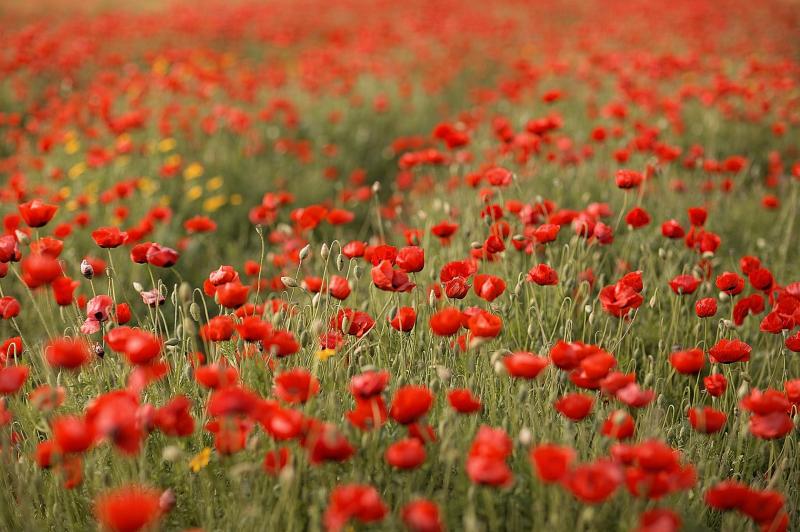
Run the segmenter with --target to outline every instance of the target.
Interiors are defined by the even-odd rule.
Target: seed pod
[[[80,270],[82,275],[87,279],[92,279],[94,275],[94,270],[92,266],[88,261],[84,259],[80,265]]]
[[[192,288],[188,283],[184,282],[180,286],[178,292],[179,297],[181,302],[185,304],[191,300],[192,296]]]
[[[531,444],[533,436],[531,431],[528,427],[523,427],[520,431],[518,435],[518,440],[523,447],[527,447]]]

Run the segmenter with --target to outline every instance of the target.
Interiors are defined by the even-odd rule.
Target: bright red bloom
[[[102,248],[116,248],[123,244],[127,239],[127,233],[120,231],[118,227],[101,227],[92,232],[91,236],[98,246]]]
[[[577,499],[588,504],[595,504],[603,502],[612,496],[622,482],[623,478],[622,473],[617,465],[609,460],[602,459],[592,463],[576,466],[567,476],[564,480],[564,484]]]
[[[435,503],[425,499],[417,499],[405,505],[401,510],[401,514],[403,522],[410,532],[442,532],[444,529],[440,519],[439,508]]]
[[[704,388],[711,396],[716,397],[721,396],[727,388],[727,381],[723,374],[717,373],[718,374],[713,374],[703,378]]]
[[[95,517],[102,526],[113,532],[135,532],[144,529],[159,520],[162,513],[160,502],[161,492],[147,487],[136,485],[127,485],[107,492],[98,496],[95,500],[94,509]]]
[[[691,294],[696,290],[700,283],[700,280],[689,274],[683,274],[675,277],[668,283],[673,292],[678,295],[684,295]]]
[[[627,169],[621,169],[617,171],[615,176],[616,184],[620,189],[630,189],[638,187],[645,177],[640,172]]]
[[[464,414],[470,414],[480,411],[482,406],[480,400],[472,394],[470,390],[466,389],[456,389],[448,392],[448,401],[453,409],[458,412]]]
[[[686,375],[699,373],[705,365],[705,355],[702,349],[694,348],[689,350],[673,352],[669,358],[670,363],[677,372]]]
[[[415,246],[408,246],[400,249],[398,252],[395,263],[400,269],[408,273],[417,272],[421,271],[424,267],[425,258],[424,257],[424,251],[422,248]]]
[[[388,319],[391,326],[396,330],[403,332],[410,332],[415,326],[417,316],[416,313],[412,307],[400,307],[392,318],[390,315]]]
[[[408,425],[416,422],[422,417],[427,414],[431,407],[433,402],[433,394],[427,387],[423,386],[408,385],[397,389],[393,397],[389,414],[394,420],[403,425]]]
[[[338,486],[331,492],[329,504],[324,516],[324,524],[328,532],[340,532],[350,519],[355,519],[363,523],[371,523],[381,521],[389,511],[378,492],[373,486],[350,484]]]
[[[18,206],[20,214],[25,222],[29,227],[36,228],[45,226],[54,216],[58,208],[56,205],[47,204],[37,198],[33,200],[22,204]]]
[[[549,483],[558,482],[562,480],[569,471],[576,457],[576,453],[572,448],[548,444],[543,444],[534,448],[530,453],[530,459],[535,468],[537,475],[542,482]]]
[[[541,286],[550,286],[558,284],[558,274],[553,268],[546,264],[540,263],[529,271],[526,278],[529,282],[533,282]]]
[[[702,298],[697,301],[695,305],[696,315],[701,318],[713,317],[717,311],[717,303],[715,299],[711,298]]]
[[[493,301],[505,291],[506,287],[506,283],[500,278],[496,276],[485,274],[475,275],[473,287],[476,295],[489,302]]]
[[[547,366],[549,362],[547,358],[539,356],[529,352],[515,352],[503,358],[503,362],[507,372],[513,377],[532,379],[536,377]]]
[[[275,377],[274,393],[279,399],[292,404],[301,404],[306,402],[319,392],[319,381],[305,369],[301,368],[295,368],[295,369],[284,372]]]
[[[89,345],[81,339],[64,338],[53,339],[45,348],[45,357],[50,365],[57,368],[75,369],[87,363],[90,359]]]
[[[705,407],[703,408],[692,408],[688,410],[688,415],[690,423],[695,430],[702,433],[710,434],[720,431],[727,421],[727,414],[711,407]]]
[[[576,422],[582,420],[590,413],[594,403],[593,397],[584,394],[576,393],[570,393],[557,400],[554,407],[563,415],[569,419]]]
[[[433,314],[430,319],[430,327],[434,334],[441,336],[451,336],[457,333],[461,327],[462,321],[462,312],[455,308],[449,307],[441,310]]]
[[[621,410],[617,410],[610,413],[608,417],[603,424],[601,428],[601,433],[606,436],[616,439],[623,440],[632,437],[634,433],[635,427],[633,418],[626,412]]]
[[[745,362],[749,361],[751,347],[743,341],[737,340],[720,339],[716,344],[709,349],[709,355],[711,362],[727,364],[738,362]]]
[[[415,438],[407,438],[394,443],[388,447],[385,456],[387,463],[398,469],[414,469],[420,466],[425,461],[426,455],[423,443],[419,440]]]
[[[511,470],[505,461],[512,452],[512,443],[506,432],[501,429],[496,429],[483,425],[479,430],[472,444],[468,455],[466,467],[468,475],[474,483],[492,486],[506,486],[511,484],[513,477]]]
[[[29,373],[29,367],[25,365],[16,365],[14,366],[0,367],[0,395],[9,395],[17,393],[24,384],[28,377]]]

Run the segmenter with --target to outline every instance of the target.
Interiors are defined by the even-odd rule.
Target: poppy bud
[[[344,257],[341,253],[337,255],[336,261],[336,265],[337,271],[341,272],[343,268],[344,264]]]
[[[291,288],[295,288],[299,286],[297,282],[294,278],[286,276],[282,276],[281,278],[281,282],[287,287]]]
[[[301,261],[305,260],[308,256],[310,252],[310,244],[307,244],[307,245],[303,247],[299,253],[299,257]]]
[[[321,247],[320,254],[321,258],[325,261],[327,261],[329,257],[330,253],[330,249],[327,243],[323,243]]]
[[[88,261],[84,259],[80,265],[80,270],[82,275],[87,279],[92,279],[94,275],[94,270],[92,266]]]

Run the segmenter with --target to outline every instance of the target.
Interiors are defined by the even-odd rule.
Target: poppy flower
[[[618,283],[604,287],[601,291],[598,297],[604,310],[613,316],[620,318],[624,317],[640,306],[644,300],[643,296],[638,292],[642,289],[637,290],[628,283],[618,282]]]
[[[469,318],[467,322],[467,326],[474,337],[483,338],[494,338],[498,336],[502,328],[503,324],[502,318],[498,316],[482,310]]]
[[[403,522],[410,532],[442,532],[444,529],[441,521],[439,509],[437,505],[431,501],[424,499],[417,499],[403,506],[401,513],[401,517]]]
[[[621,410],[617,410],[611,412],[601,427],[601,433],[606,436],[616,439],[623,440],[632,437],[634,433],[635,427],[633,418],[626,412]]]
[[[20,214],[25,222],[29,227],[36,228],[42,227],[51,221],[58,209],[56,205],[47,204],[37,198],[33,200],[22,204],[18,206]]]
[[[21,254],[17,240],[14,235],[2,235],[0,238],[0,263],[18,262],[21,258]]]
[[[407,274],[402,271],[393,269],[392,263],[388,260],[383,260],[378,265],[373,267],[371,271],[371,275],[374,285],[381,290],[396,292],[410,292],[416,285],[411,282]]]
[[[728,510],[741,508],[750,494],[750,488],[745,484],[732,480],[725,480],[714,485],[705,492],[704,499],[707,505],[715,509],[724,511]]]
[[[558,284],[558,275],[556,271],[547,264],[540,263],[529,271],[526,278],[529,282],[533,282],[540,286],[552,286]]]
[[[332,275],[329,280],[328,285],[328,293],[337,300],[345,300],[351,294],[351,288],[348,280],[345,278],[338,275]]]
[[[286,447],[282,447],[272,451],[268,451],[265,455],[262,467],[266,473],[272,476],[276,476],[288,465],[291,455],[291,451]]]
[[[349,389],[355,398],[361,400],[368,400],[382,393],[389,381],[390,375],[388,371],[367,371],[355,376],[351,378]]]
[[[164,268],[169,268],[177,263],[179,256],[177,250],[154,243],[149,246],[147,250],[146,257],[147,263],[154,266]]]
[[[400,249],[398,252],[395,263],[400,269],[408,273],[419,272],[424,268],[424,251],[422,248],[415,246],[408,246]]]
[[[64,337],[55,339],[48,343],[45,349],[45,357],[49,365],[57,368],[76,369],[88,362],[90,358],[89,347],[87,343],[82,340]]]
[[[195,423],[190,413],[191,403],[189,399],[181,394],[172,399],[166,404],[156,410],[153,419],[155,426],[162,432],[167,435],[174,436],[188,436],[194,432]]]
[[[406,438],[390,445],[385,454],[386,461],[392,466],[399,469],[414,469],[418,467],[425,461],[426,455],[422,442],[415,438]]]
[[[622,482],[623,478],[622,473],[617,465],[608,459],[601,459],[595,462],[579,465],[573,468],[563,481],[566,488],[580,501],[589,504],[595,504],[602,503],[613,495]]]
[[[576,422],[581,420],[588,416],[591,411],[594,401],[593,397],[578,393],[570,393],[557,400],[555,403],[556,410],[569,419]]]
[[[476,295],[489,302],[492,302],[504,292],[506,288],[506,283],[500,278],[496,276],[485,274],[475,275],[473,287]]]
[[[17,317],[22,309],[18,300],[11,296],[4,296],[0,298],[0,318],[7,320]]]
[[[363,523],[374,523],[382,520],[388,512],[388,508],[382,500],[377,490],[373,487],[368,485],[349,484],[335,487],[331,493],[328,506],[323,519],[327,532],[340,532],[350,519],[355,519]]]
[[[439,336],[451,336],[457,333],[461,327],[462,321],[462,314],[460,310],[452,307],[447,307],[433,314],[430,319],[430,326],[433,333]]]
[[[28,378],[29,370],[28,366],[24,365],[16,365],[14,366],[0,367],[0,395],[9,395],[17,393]]]
[[[528,379],[535,379],[549,363],[548,359],[529,352],[515,352],[503,358],[503,363],[509,375],[513,377]]]
[[[91,236],[97,245],[102,248],[116,248],[123,244],[127,238],[127,234],[121,231],[116,227],[101,227],[92,232]]]
[[[126,485],[103,493],[96,498],[94,504],[94,514],[98,522],[105,528],[114,532],[136,532],[152,525],[158,521],[162,514],[160,503],[161,493],[155,489],[138,485]]]
[[[725,272],[717,276],[715,283],[716,287],[721,291],[732,296],[741,293],[744,288],[744,280],[737,274],[733,272]]]
[[[739,362],[747,362],[749,359],[751,348],[748,344],[740,340],[720,339],[716,344],[709,349],[709,357],[711,362],[727,364]]]
[[[723,374],[717,373],[702,378],[705,390],[713,397],[719,397],[727,390],[727,381]]]
[[[542,482],[549,483],[558,482],[562,480],[568,472],[576,457],[576,453],[572,448],[548,444],[541,444],[530,451],[530,459],[535,469],[537,475]]]
[[[75,416],[63,416],[52,419],[51,425],[53,432],[53,438],[60,451],[68,453],[80,453],[85,451],[92,445],[94,438],[94,434],[91,426],[82,418]]]
[[[689,409],[688,414],[689,420],[692,427],[699,432],[708,434],[715,433],[721,430],[727,420],[727,414],[711,407],[705,407],[703,408],[693,408]]]
[[[415,423],[422,417],[427,414],[431,407],[433,402],[433,394],[426,386],[408,385],[397,389],[393,397],[389,413],[390,417],[400,424],[407,425]]]
[[[624,190],[635,188],[640,185],[644,178],[641,172],[627,169],[621,169],[616,172],[615,179],[617,187]]]
[[[703,368],[705,364],[705,355],[702,349],[696,348],[675,352],[669,355],[669,360],[671,365],[678,373],[687,375],[699,373]]]
[[[215,231],[217,229],[217,225],[214,221],[207,217],[198,215],[186,220],[183,225],[187,232],[192,233],[206,233]]]
[[[466,389],[454,389],[448,393],[448,401],[453,409],[458,412],[464,414],[470,414],[480,411],[482,406],[480,400],[472,394],[470,390]]]
[[[241,284],[238,282],[227,282],[216,287],[215,298],[218,303],[223,306],[230,309],[241,307],[247,300],[250,288]]]
[[[673,292],[678,295],[684,295],[691,294],[696,290],[700,283],[698,279],[691,275],[687,274],[683,274],[675,277],[669,281],[669,285]]]
[[[466,469],[471,481],[477,484],[482,484],[492,486],[507,486],[513,481],[513,475],[506,461],[512,450],[512,442],[503,429],[496,429],[483,425],[479,430],[472,443],[467,459]]]
[[[201,366],[195,369],[194,374],[195,380],[204,387],[212,389],[222,388],[236,384],[239,376],[237,369],[223,362],[219,362]]]
[[[633,228],[640,228],[645,226],[649,224],[651,220],[650,216],[647,211],[640,207],[635,207],[625,215],[626,224]]]
[[[680,239],[685,236],[685,232],[684,228],[680,224],[680,223],[673,219],[663,222],[661,227],[661,231],[663,236],[670,239]]]
[[[408,332],[414,329],[417,317],[416,313],[412,307],[400,307],[392,318],[390,315],[388,319],[391,326],[396,330],[403,332]]]
[[[280,399],[288,403],[295,404],[301,404],[306,402],[312,397],[318,393],[319,387],[319,381],[305,369],[301,368],[295,368],[295,369],[284,372],[275,377],[275,382],[274,393]]]
[[[715,299],[711,298],[702,298],[697,301],[695,305],[696,315],[701,318],[713,317],[717,311],[717,303]]]

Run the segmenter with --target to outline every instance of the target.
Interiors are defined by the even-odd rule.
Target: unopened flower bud
[[[94,270],[92,266],[88,261],[84,259],[80,265],[80,270],[82,275],[87,279],[92,279],[94,275]]]

